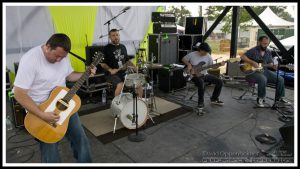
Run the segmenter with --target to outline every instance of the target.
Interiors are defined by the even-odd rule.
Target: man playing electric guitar
[[[261,36],[258,40],[258,46],[255,47],[247,51],[246,53],[241,56],[241,59],[245,62],[250,63],[255,68],[259,68],[259,63],[262,62],[264,70],[252,73],[246,76],[247,79],[252,79],[256,82],[258,83],[258,91],[257,106],[261,107],[265,107],[264,106],[263,102],[266,95],[266,88],[267,82],[276,84],[277,78],[276,73],[268,69],[268,67],[277,70],[277,65],[275,65],[272,59],[272,55],[270,50],[267,49],[267,48],[269,44],[269,38],[266,36]],[[276,100],[286,104],[291,104],[283,98],[285,94],[284,79],[280,76],[279,75],[278,81],[276,97]],[[265,65],[270,65],[268,66]]]
[[[211,103],[214,104],[220,105],[224,105],[224,103],[218,99],[221,92],[223,84],[222,80],[216,77],[217,76],[209,75],[206,70],[202,70],[204,71],[200,72],[204,75],[200,77],[193,76],[192,81],[197,85],[198,89],[198,108],[203,108],[204,106],[204,82],[209,82],[213,84],[215,84],[215,86],[213,94],[211,98]],[[213,61],[211,55],[209,54],[211,50],[208,44],[207,43],[204,43],[200,44],[197,51],[192,52],[185,56],[182,60],[185,65],[187,65],[188,69],[191,73],[191,74],[195,74],[194,69],[193,71],[193,66],[198,64],[201,62],[205,62],[204,66],[212,65]],[[222,62],[221,66],[225,65],[225,62]]]

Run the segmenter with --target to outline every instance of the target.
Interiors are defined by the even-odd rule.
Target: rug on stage
[[[95,136],[103,143],[105,144],[129,135],[130,134],[135,132],[135,130],[130,130],[124,127],[119,119],[117,120],[116,131],[113,135],[114,118],[112,114],[111,110],[107,105],[106,109],[87,114],[79,116],[84,127],[88,130]],[[158,124],[181,115],[190,111],[186,108],[182,107],[181,105],[177,104],[171,102],[155,96],[156,106],[157,108],[156,113],[152,113],[150,114],[156,124]],[[147,122],[143,126],[138,129],[141,130],[151,127],[154,125],[150,119],[148,118]]]

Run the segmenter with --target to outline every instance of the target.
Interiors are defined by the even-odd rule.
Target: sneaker
[[[203,103],[199,103],[197,107],[199,109],[203,109],[204,108],[204,104]]]
[[[264,107],[264,103],[263,105],[264,99],[258,98],[257,99],[257,106],[260,107]]]
[[[282,98],[278,100],[279,102],[285,104],[290,105],[291,103],[285,99],[283,98]]]
[[[211,100],[211,104],[214,104],[223,106],[224,104],[225,103],[219,100]]]

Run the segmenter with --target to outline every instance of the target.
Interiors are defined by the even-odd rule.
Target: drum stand
[[[153,73],[153,69],[151,69],[151,79],[150,84],[151,88],[150,99],[149,98],[150,102],[150,103],[147,102],[148,105],[150,105],[149,115],[151,113],[158,115],[162,115],[158,112],[157,113],[157,109],[156,102],[154,92],[154,86]],[[153,63],[154,62],[151,62],[151,68]]]
[[[138,55],[138,64],[143,66],[145,62],[144,59],[143,55],[144,56],[146,55],[145,50],[141,50],[142,52],[141,54],[139,50]],[[145,98],[144,98],[147,105],[147,108],[149,108],[149,105],[147,97],[147,93],[148,83],[147,86],[145,88],[144,92]],[[154,125],[155,125],[155,123],[153,119],[150,114],[151,111],[152,113],[152,107],[153,107],[152,105],[150,111],[147,112],[148,116]],[[151,101],[150,102],[153,103],[153,100],[151,96],[150,99]],[[150,95],[150,97],[153,92],[153,90],[152,90]],[[148,71],[146,71],[146,74],[148,74]],[[155,108],[156,108],[156,104],[155,104]],[[155,101],[154,99],[154,104],[155,102]],[[153,89],[152,85],[151,86]]]
[[[133,98],[133,105],[132,122],[133,124],[135,120],[136,128],[136,132],[128,136],[129,141],[136,142],[140,142],[145,140],[146,139],[146,135],[138,132],[138,116],[137,109],[138,111],[137,107],[138,103],[137,105],[137,92],[136,94],[135,90],[136,89],[135,84],[132,90]]]
[[[145,91],[144,92],[145,98],[144,98],[147,104],[147,108],[149,108],[149,102],[148,104],[149,101],[147,99],[147,94],[146,96],[148,86],[148,82],[147,84],[147,87],[145,87]],[[151,108],[149,112],[148,110],[148,114],[147,112],[148,116],[154,125],[155,125],[155,123],[153,119],[150,114],[151,110],[152,111]],[[151,96],[151,95],[150,94],[150,96]]]
[[[127,76],[127,75],[126,73],[125,77],[121,92],[120,96],[117,102],[117,104],[120,104],[120,100],[123,94],[123,91],[125,83]],[[113,134],[115,134],[116,125],[117,123],[117,119],[120,118],[116,115],[114,118],[115,122],[114,120]]]

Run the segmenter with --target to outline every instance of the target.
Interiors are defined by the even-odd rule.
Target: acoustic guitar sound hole
[[[67,109],[69,105],[68,104],[67,102],[61,99],[60,101],[59,99],[56,105],[56,108],[61,111],[63,111]]]

